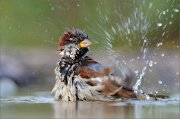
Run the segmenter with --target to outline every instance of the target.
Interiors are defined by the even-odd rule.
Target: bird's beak
[[[80,48],[85,48],[89,47],[92,43],[87,39],[83,39],[85,40],[81,41],[79,45],[80,45]]]

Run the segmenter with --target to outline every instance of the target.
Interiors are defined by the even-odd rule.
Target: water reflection
[[[47,118],[61,119],[68,118],[66,119],[73,118],[107,118],[112,119],[116,118],[120,119],[137,118],[178,118],[180,113],[179,106],[180,106],[179,99],[179,95],[173,98],[169,99],[161,100],[157,101],[149,100],[129,100],[122,102],[90,102],[92,101],[86,102],[82,101],[76,102],[56,101],[52,98],[54,97],[46,96],[42,96],[38,95],[40,96],[23,96],[5,97],[1,97],[0,102],[0,114],[1,112],[0,118],[5,119],[17,119],[42,118],[46,119]]]
[[[174,117],[172,118],[177,118],[179,114],[179,110],[178,106],[179,106],[178,100],[171,100],[151,101],[146,101],[128,100],[130,101],[113,103],[101,102],[63,102],[65,101],[56,102],[53,104],[54,112],[54,117],[55,119],[60,118],[90,118],[88,117],[95,118],[119,118],[123,119],[130,118],[168,118]]]
[[[98,102],[55,102],[53,106],[54,106],[54,116],[56,119],[59,118],[90,118],[88,117],[95,118],[130,118],[135,117],[135,113],[134,111],[135,107],[133,106],[128,105],[124,106],[111,106],[111,104],[110,103]]]

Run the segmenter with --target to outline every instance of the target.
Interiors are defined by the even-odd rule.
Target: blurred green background
[[[95,43],[94,48],[98,46],[104,47],[108,38],[108,33],[110,36],[111,44],[113,44],[113,47],[118,47],[133,48],[142,47],[145,39],[148,40],[148,46],[155,46],[159,41],[164,43],[162,47],[169,48],[176,48],[177,44],[179,44],[179,0],[110,0],[0,0],[0,34],[1,46],[8,47],[45,48],[55,48],[57,42],[59,38],[62,34],[68,28],[78,28],[84,30]],[[130,31],[129,33],[128,28]]]

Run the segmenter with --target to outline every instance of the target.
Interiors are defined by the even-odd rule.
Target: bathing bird
[[[134,73],[130,69],[126,68],[122,68],[122,77],[118,76],[113,72],[112,68],[105,66],[92,58],[88,56],[89,48],[92,43],[91,43],[90,39],[87,34],[82,31],[78,29],[71,29],[64,32],[59,41],[57,45],[57,55],[59,56],[59,60],[56,65],[55,72],[56,79],[54,87],[52,91],[56,100],[75,101],[93,100],[104,101],[113,101],[125,99],[138,99],[137,93],[133,90],[134,82],[136,82]]]

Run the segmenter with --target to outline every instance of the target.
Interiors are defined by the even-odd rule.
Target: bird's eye
[[[72,41],[73,43],[77,43],[77,41],[75,40]]]

